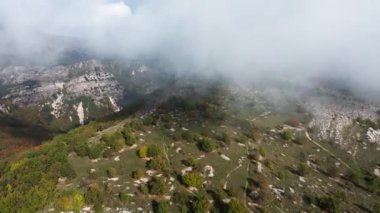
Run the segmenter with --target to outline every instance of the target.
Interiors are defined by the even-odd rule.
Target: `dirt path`
[[[347,167],[347,168],[352,169],[352,167],[350,166],[344,161],[338,157],[333,153],[327,149],[317,142],[311,139],[311,138],[308,132],[305,129],[305,134],[308,140],[313,143],[320,148],[330,155],[341,163],[343,163],[341,164]]]

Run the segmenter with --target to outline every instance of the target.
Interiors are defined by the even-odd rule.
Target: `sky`
[[[126,0],[0,0],[0,54],[13,54],[34,57],[43,51],[49,40],[49,35],[78,38],[81,44],[100,54],[107,55],[117,55],[130,58],[149,57],[165,60],[178,70],[185,72],[220,73],[238,79],[256,79],[262,76],[282,76],[303,80],[323,76],[342,79],[369,91],[380,90],[380,18],[380,1],[371,0],[258,0]]]

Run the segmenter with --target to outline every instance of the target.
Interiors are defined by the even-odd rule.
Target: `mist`
[[[284,78],[307,84],[314,79],[329,78],[344,82],[362,91],[374,93],[380,91],[380,59],[380,2],[372,0],[291,0],[287,1],[275,0],[262,1],[258,0],[239,0],[235,1],[225,0],[133,0],[125,1],[103,0],[1,0],[0,5],[0,54],[27,58],[33,61],[43,60],[54,61],[62,51],[79,47],[103,57],[152,58],[164,61],[179,72],[193,72],[223,75],[230,79],[247,81],[265,78]]]

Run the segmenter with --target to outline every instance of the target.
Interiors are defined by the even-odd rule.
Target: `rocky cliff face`
[[[89,60],[69,65],[49,67],[27,66],[11,66],[0,68],[0,81],[1,85],[0,102],[0,113],[10,113],[21,110],[32,109],[42,117],[45,123],[50,123],[58,120],[66,124],[82,124],[91,118],[95,118],[109,114],[121,110],[125,101],[128,83],[139,80],[139,77],[151,75],[149,68],[142,64],[133,63],[122,67],[112,63],[103,63],[96,60]],[[151,91],[156,88],[151,83],[150,87],[146,86],[146,91],[141,91],[142,93]],[[134,83],[141,85],[138,81]]]

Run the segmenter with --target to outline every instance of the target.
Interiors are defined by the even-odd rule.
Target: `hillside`
[[[33,212],[37,211],[48,212],[104,212],[206,212],[320,212],[378,212],[380,196],[379,145],[371,142],[365,136],[369,128],[378,128],[379,122],[353,117],[346,128],[355,128],[356,142],[350,141],[350,147],[355,147],[355,154],[346,149],[344,144],[320,137],[320,126],[309,126],[317,117],[308,111],[307,104],[284,97],[282,106],[277,105],[263,92],[228,86],[220,82],[197,81],[185,84],[189,78],[155,92],[136,107],[126,108],[109,118],[87,124],[55,138],[34,149],[21,153],[2,165],[0,181],[1,188],[0,209],[4,212]],[[353,136],[342,134],[345,139]]]

